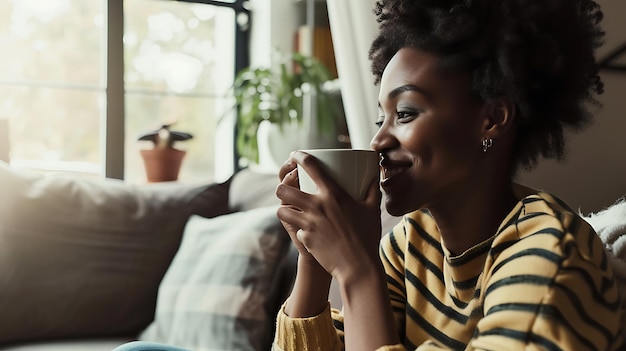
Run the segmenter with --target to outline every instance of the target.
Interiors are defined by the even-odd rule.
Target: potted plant
[[[240,156],[255,163],[259,163],[259,146],[265,140],[259,140],[259,129],[265,124],[271,124],[283,134],[279,137],[269,137],[275,140],[280,139],[283,151],[288,155],[292,147],[285,147],[286,139],[290,137],[300,143],[292,148],[307,148],[311,145],[302,144],[302,140],[324,141],[328,147],[338,147],[337,138],[341,124],[339,117],[343,118],[343,109],[340,94],[325,87],[332,79],[330,72],[321,62],[313,57],[297,53],[286,55],[276,52],[274,56],[279,58],[272,67],[246,68],[238,73],[233,84],[233,93],[238,111],[236,122],[236,147]]]
[[[164,124],[159,129],[145,133],[139,136],[138,140],[152,142],[152,148],[139,150],[143,159],[148,182],[154,182],[173,181],[177,180],[182,162],[185,155],[186,151],[178,149],[174,147],[175,143],[181,141],[185,141],[194,137],[190,134],[185,132],[171,130],[171,124]]]

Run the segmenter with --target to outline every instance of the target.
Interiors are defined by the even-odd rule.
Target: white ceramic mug
[[[317,158],[325,172],[329,175],[356,200],[364,200],[370,185],[379,174],[379,167],[378,163],[379,159],[378,153],[372,150],[342,149],[312,149],[308,150],[301,150]],[[318,192],[317,186],[304,170],[302,167],[298,166],[298,170],[300,189],[305,192],[313,194]]]

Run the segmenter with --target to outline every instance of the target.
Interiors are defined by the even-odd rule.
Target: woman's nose
[[[372,139],[370,143],[370,147],[374,150],[380,152],[392,148],[395,142],[395,138],[393,136],[390,132],[388,127],[383,123],[376,133]]]

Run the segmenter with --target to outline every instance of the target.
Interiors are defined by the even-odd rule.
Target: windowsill
[[[101,166],[93,163],[80,162],[58,161],[32,160],[11,160],[10,164],[12,168],[25,170],[30,172],[42,174],[68,173],[87,178],[99,178],[102,173]]]

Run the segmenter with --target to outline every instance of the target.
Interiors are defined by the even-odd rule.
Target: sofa
[[[185,347],[195,351],[221,350],[246,351],[269,350],[274,331],[275,315],[289,293],[294,278],[297,253],[275,215],[278,203],[274,193],[278,180],[275,174],[260,173],[247,169],[238,172],[225,182],[201,184],[183,184],[174,182],[133,185],[114,179],[88,180],[62,174],[46,176],[20,171],[0,161],[0,351],[108,351],[130,340],[156,341]],[[626,307],[626,200],[620,200],[607,209],[583,216],[596,230],[604,242],[623,293],[622,309]],[[382,210],[383,234],[399,221]]]
[[[8,164],[0,162],[0,350],[59,351],[108,351],[129,340],[145,340],[173,344],[199,351],[206,350],[268,350],[273,334],[275,315],[289,292],[294,278],[297,253],[275,215],[278,203],[274,193],[278,180],[277,175],[257,173],[245,168],[223,183],[187,184],[173,182],[133,185],[112,179],[85,179],[65,174],[41,175],[11,168]]]

